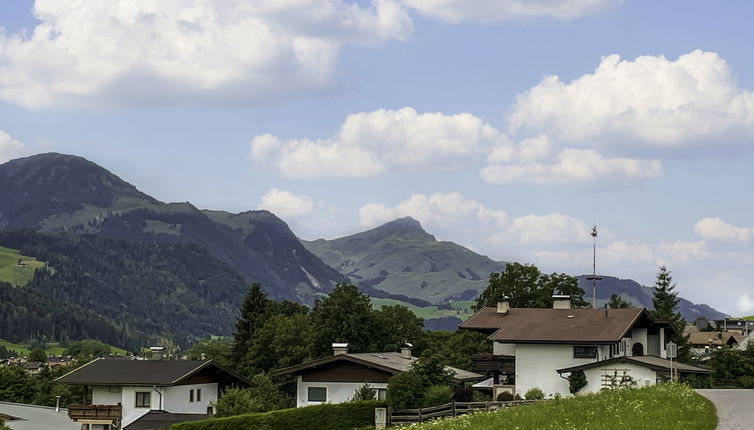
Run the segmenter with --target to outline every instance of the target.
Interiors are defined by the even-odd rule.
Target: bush
[[[581,369],[576,371],[572,372],[568,378],[569,384],[569,389],[570,393],[575,395],[577,393],[583,388],[587,385],[587,379],[584,372]]]
[[[349,402],[338,404],[324,404],[298,408],[271,411],[266,413],[257,413],[221,418],[212,418],[200,421],[187,422],[173,425],[170,430],[226,430],[247,429],[264,430],[297,429],[346,430],[374,425],[374,408],[379,407],[384,407],[384,403],[376,401],[366,401],[364,402]]]
[[[451,402],[453,399],[453,390],[450,386],[444,385],[433,385],[428,388],[424,394],[421,403],[423,407],[437,406]]]
[[[712,381],[709,375],[701,375],[689,374],[682,377],[682,382],[687,384],[695,389],[701,389],[712,388]]]
[[[542,400],[544,399],[544,395],[543,391],[539,388],[535,387],[530,389],[525,393],[525,399],[528,400]]]
[[[224,417],[259,412],[267,412],[272,410],[284,408],[288,406],[288,400],[275,386],[271,379],[266,374],[258,374],[251,379],[252,386],[247,389],[241,389],[233,387],[225,390],[215,404],[217,417]]]
[[[473,399],[473,390],[470,388],[462,386],[456,386],[453,395],[453,400],[459,402],[471,402]]]
[[[749,389],[750,388],[754,388],[754,376],[750,376],[746,375],[747,376],[741,376],[738,380],[744,389],[745,388]]]
[[[421,400],[426,389],[424,383],[424,379],[419,375],[414,372],[406,371],[397,374],[391,377],[388,382],[387,403],[391,408],[398,409],[414,408],[419,407]]]
[[[504,391],[504,392],[499,393],[497,397],[497,401],[513,401],[515,398],[514,394],[508,391]]]
[[[354,394],[350,401],[356,402],[360,401],[373,400],[375,396],[373,389],[368,383],[365,383],[357,389]]]

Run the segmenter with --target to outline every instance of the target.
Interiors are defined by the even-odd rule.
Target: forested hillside
[[[189,243],[160,244],[132,242],[101,238],[91,235],[54,235],[23,231],[2,231],[0,235],[0,245],[47,262],[54,270],[37,270],[33,278],[27,285],[13,289],[9,286],[3,287],[3,330],[8,332],[0,336],[12,340],[20,340],[42,334],[57,340],[93,337],[118,346],[142,344],[146,334],[171,333],[177,342],[184,344],[196,337],[231,334],[240,301],[247,287],[247,282],[229,266],[215,258],[201,246]],[[101,329],[104,333],[92,333]]]

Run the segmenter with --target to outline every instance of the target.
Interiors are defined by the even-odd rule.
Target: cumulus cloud
[[[202,0],[114,0],[106,2],[85,2],[69,0],[36,0],[33,13],[40,22],[29,36],[0,33],[0,99],[32,108],[43,108],[73,105],[91,106],[159,103],[200,100],[221,103],[255,103],[302,93],[311,93],[333,88],[339,80],[338,54],[346,44],[370,45],[408,37],[413,31],[411,19],[397,0],[375,0],[367,8],[344,0],[292,0],[288,1]]]
[[[254,137],[250,143],[250,156],[257,165],[273,167],[284,176],[292,178],[341,177],[365,177],[374,175],[395,167],[404,168],[452,169],[463,165],[490,151],[496,145],[500,145],[507,140],[503,134],[479,118],[467,113],[448,115],[440,113],[419,113],[413,108],[407,107],[399,110],[380,110],[349,115],[336,135],[325,140],[292,139],[286,140],[267,134]]]
[[[633,183],[662,176],[663,172],[660,160],[646,160],[626,158],[607,158],[592,149],[577,149],[569,148],[560,151],[551,163],[527,162],[516,164],[510,164],[492,163],[481,170],[481,177],[488,182],[495,183],[508,183],[519,182],[544,183],[592,182],[598,179],[608,179],[620,182]],[[489,159],[494,160],[495,153]]]
[[[641,56],[632,61],[623,60],[617,55],[606,55],[593,73],[584,75],[567,84],[555,76],[548,76],[538,85],[519,95],[507,117],[508,124],[511,130],[546,134],[556,139],[612,148],[624,142],[656,148],[674,148],[704,144],[725,144],[749,142],[754,133],[754,93],[738,87],[734,75],[726,61],[715,53],[696,50],[673,61],[661,56]]]
[[[507,228],[503,235],[508,237],[517,238],[519,243],[526,245],[539,245],[557,243],[582,243],[591,241],[590,235],[591,227],[581,220],[563,214],[555,213],[545,215],[528,215],[516,218],[512,220],[512,224]]]
[[[314,204],[311,198],[307,196],[299,196],[295,195],[289,191],[272,188],[262,197],[257,209],[264,209],[269,211],[284,219],[294,217],[298,217],[309,214],[313,208]]]
[[[13,139],[11,135],[0,129],[0,163],[3,163],[12,159],[25,155],[25,146],[17,140]]]
[[[465,0],[403,0],[403,2],[423,15],[454,24],[467,21],[472,21],[485,23],[508,20],[526,20],[541,17],[548,17],[560,20],[568,20],[597,13],[623,2],[620,0],[498,0],[494,1],[482,0],[471,1]]]
[[[754,299],[750,298],[749,294],[745,294],[741,296],[738,302],[738,310],[748,315],[754,312]]]
[[[703,218],[694,225],[694,232],[705,239],[712,240],[748,242],[754,235],[754,228],[748,227],[740,227],[734,226],[726,222],[719,218]]]

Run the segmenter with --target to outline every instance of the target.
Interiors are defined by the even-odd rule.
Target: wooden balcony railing
[[[71,420],[91,419],[104,419],[121,420],[122,416],[122,405],[68,405],[68,415]]]
[[[515,356],[496,355],[485,353],[483,354],[478,354],[471,357],[473,371],[496,371],[504,373],[515,373]]]

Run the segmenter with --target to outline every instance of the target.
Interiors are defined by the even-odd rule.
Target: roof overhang
[[[616,364],[621,363],[630,363],[639,365],[655,371],[670,371],[670,363],[651,363],[631,357],[615,357],[615,358],[593,362],[582,365],[559,369],[555,370],[560,374],[567,373],[571,373],[576,371]],[[683,368],[676,368],[681,373],[687,373],[710,374],[714,371],[694,366],[688,365],[683,365]]]
[[[400,372],[401,370],[386,366],[381,365],[346,354],[337,354],[297,365],[284,368],[273,371],[272,374],[276,376],[291,374],[297,374],[302,373],[307,370],[312,369],[340,361],[347,361],[362,365],[366,367],[381,370],[393,374]]]

